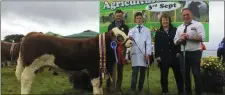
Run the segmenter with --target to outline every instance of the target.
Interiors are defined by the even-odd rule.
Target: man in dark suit
[[[108,31],[112,30],[114,27],[117,27],[127,35],[129,31],[129,30],[128,26],[124,23],[123,18],[123,11],[121,10],[116,10],[115,13],[115,19],[108,27]],[[118,92],[122,93],[121,88],[123,76],[123,63],[124,65],[123,61],[121,61],[119,60],[120,63],[118,63],[117,68],[117,74],[118,72],[117,77],[117,81],[115,82],[114,80],[113,85],[111,84],[109,78],[107,81],[107,88],[108,92],[112,92],[112,86],[115,87],[114,83],[115,84],[116,82],[116,92]],[[126,50],[126,49],[124,49],[123,52],[124,55]],[[112,72],[115,72],[115,68],[114,71]],[[115,77],[114,75],[113,77]]]
[[[126,36],[128,34],[129,30],[128,26],[127,26],[123,20],[123,11],[121,10],[116,10],[115,15],[115,19],[108,27],[108,31],[112,30],[114,27],[118,27],[121,31],[125,32]]]

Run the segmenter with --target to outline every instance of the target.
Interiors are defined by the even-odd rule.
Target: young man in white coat
[[[140,71],[140,74],[138,86],[138,93],[141,94],[143,93],[143,86],[145,79],[145,72],[149,62],[151,53],[151,39],[150,30],[146,27],[144,26],[142,20],[143,22],[142,14],[141,12],[137,12],[135,15],[135,18],[136,26],[131,29],[130,30],[128,34],[128,35],[132,41],[133,39],[133,45],[132,45],[130,53],[131,57],[132,68],[131,91],[132,94],[136,94],[136,88],[138,72]]]

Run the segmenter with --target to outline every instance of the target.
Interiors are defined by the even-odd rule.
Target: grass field
[[[42,73],[38,74],[34,81],[32,85],[31,92],[31,94],[63,94],[68,93],[72,94],[77,95],[78,91],[76,91],[72,90],[72,85],[69,83],[67,75],[64,73],[59,73],[59,75],[58,76],[54,76],[51,74],[53,73],[46,70]],[[15,67],[3,67],[1,71],[2,76],[1,77],[1,94],[19,94],[20,92],[20,82],[16,79],[15,74]],[[150,91],[151,95],[157,95],[161,94],[160,77],[159,68],[155,66],[152,66],[150,69],[150,73],[149,77],[150,83],[149,82],[150,87]],[[124,76],[122,88],[123,92],[125,93],[129,92],[130,88],[131,78],[131,65],[129,64],[124,67]],[[170,68],[169,81],[169,89],[170,93],[177,93],[176,85],[175,82],[172,70]],[[147,81],[146,79],[144,86],[145,92],[147,91]],[[193,78],[192,81],[193,83]]]

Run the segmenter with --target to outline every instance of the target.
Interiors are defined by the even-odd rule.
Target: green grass
[[[51,74],[53,73],[46,70],[44,72],[37,75],[37,77],[35,77],[31,90],[31,94],[55,94],[72,93],[76,93],[79,91],[73,91],[72,89],[72,85],[68,82],[68,78],[66,74],[64,73],[59,73],[59,75],[58,76],[54,76]],[[2,78],[1,76],[2,81],[1,82],[1,93],[4,94],[19,94],[20,92],[20,82],[16,79],[15,74],[15,67],[9,67],[5,68],[2,68],[1,72],[2,74]],[[149,77],[150,83],[149,82],[150,89],[150,93],[156,95],[160,94],[161,92],[160,79],[160,75],[159,68],[155,66],[152,66],[150,69]],[[132,72],[130,63],[129,65],[125,65],[124,70],[124,77],[122,86],[122,90],[126,93],[130,90],[131,76],[131,72]],[[169,79],[169,91],[174,94],[177,93],[177,90],[174,76],[172,71],[170,68]],[[144,85],[144,90],[147,91],[147,80],[146,78]],[[194,89],[194,86],[192,82],[193,87]],[[193,78],[192,81],[193,83]]]
[[[64,93],[65,91],[70,89],[71,91],[71,84],[69,84],[68,79],[68,78],[65,73],[60,73],[60,75],[58,76],[54,76],[53,77],[52,72],[47,72],[47,71],[40,74],[37,75],[37,78],[36,76],[32,85],[31,92],[33,94],[55,94]],[[17,80],[15,76],[15,70],[16,69],[7,67],[8,68],[0,68],[2,69],[1,74],[2,72],[1,81],[1,89],[2,87],[1,93],[4,94],[19,94],[20,92],[20,81]]]

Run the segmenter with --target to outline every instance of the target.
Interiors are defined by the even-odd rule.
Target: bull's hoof
[[[123,93],[121,89],[120,89],[116,91],[117,95],[122,95]]]
[[[91,91],[85,90],[80,90],[80,93],[84,94],[91,93]]]
[[[59,74],[57,72],[53,72],[53,75],[56,76]]]
[[[112,91],[107,91],[107,93],[115,95],[122,95],[124,93],[120,90],[110,90]]]
[[[115,95],[124,95],[122,93],[118,92],[114,92],[112,93],[108,93],[106,94]]]
[[[116,90],[110,87],[108,87],[107,90],[107,92],[111,93],[115,93],[116,91]]]

